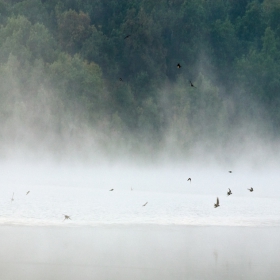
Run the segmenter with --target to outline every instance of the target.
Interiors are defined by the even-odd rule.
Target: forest
[[[187,153],[202,141],[207,149],[219,145],[229,148],[234,135],[234,141],[245,142],[248,134],[277,139],[280,135],[280,4],[279,0],[214,0],[160,0],[156,1],[142,0],[23,0],[0,0],[0,111],[1,127],[0,131],[1,155],[5,154],[11,143],[16,147],[27,146],[32,150],[36,144],[56,152],[74,147],[67,146],[70,140],[82,146],[109,151],[122,147],[128,151],[155,151],[168,147],[176,147],[178,153]]]

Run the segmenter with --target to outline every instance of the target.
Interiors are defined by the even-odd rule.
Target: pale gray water
[[[272,280],[280,280],[280,227],[219,227],[215,226],[207,227],[139,225],[135,226],[106,225],[90,227],[45,227],[0,226],[0,278],[7,280],[101,280],[129,280],[133,279],[158,280],[179,280],[189,279],[193,280],[216,279],[226,280],[230,279],[255,280],[267,279]]]
[[[90,169],[90,172],[77,172],[75,168],[62,170],[33,168],[26,170],[20,167],[15,169],[3,167],[0,179],[0,279],[9,280],[51,280],[102,279],[115,280],[146,279],[150,280],[197,279],[240,279],[245,280],[280,279],[280,201],[278,187],[279,173],[264,174],[258,173],[229,174],[225,171],[215,173],[211,170],[203,170],[196,173],[192,170],[164,169],[155,170],[143,169],[120,171],[120,169]],[[218,195],[220,199],[220,207],[215,209],[214,204]],[[226,194],[228,186],[232,189],[233,195],[228,198]],[[70,215],[72,220],[63,221],[63,214]],[[252,194],[246,189],[252,186],[256,189]],[[192,177],[192,183],[187,182],[187,177]],[[14,191],[14,202],[10,201]],[[148,201],[146,207],[141,206]],[[108,191],[114,187],[114,192]]]

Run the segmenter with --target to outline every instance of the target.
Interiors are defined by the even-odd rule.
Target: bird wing
[[[219,205],[219,198],[217,196],[217,205]]]

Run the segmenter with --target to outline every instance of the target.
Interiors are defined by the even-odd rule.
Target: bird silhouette
[[[124,39],[126,39],[130,37],[132,35],[130,34],[124,37]]]
[[[179,69],[182,67],[179,62],[177,65],[178,70]]]
[[[63,222],[64,221],[68,219],[72,220],[71,219],[69,215],[67,215],[63,214],[65,218],[64,218]]]
[[[232,171],[227,171],[230,173],[232,173]]]
[[[28,195],[30,192],[31,191],[27,191],[26,195]]]
[[[219,198],[217,196],[217,201],[214,205],[214,208],[216,208],[220,206],[219,203]]]
[[[228,196],[232,194],[231,190],[230,189],[229,187],[227,194]]]
[[[123,79],[121,78],[119,78],[119,81],[123,82]]]
[[[196,88],[191,81],[189,81],[191,86],[192,87]]]
[[[147,201],[146,203],[141,206],[145,206],[149,203]]]
[[[189,179],[186,181],[190,181],[191,184],[191,178],[187,178]]]
[[[109,190],[111,191],[115,190],[113,189]]]
[[[253,188],[251,187],[252,188],[248,189],[250,192],[253,192]]]

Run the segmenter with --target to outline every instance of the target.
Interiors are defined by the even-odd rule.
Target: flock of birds
[[[216,203],[214,205],[215,209],[216,208],[220,206],[219,202],[219,198],[217,197]],[[193,81],[189,80],[190,86],[194,88],[196,88],[196,86],[191,82]],[[124,39],[129,39],[127,38],[131,37],[131,34],[124,36]],[[229,189],[227,193],[228,196],[233,194],[232,193],[230,189]],[[178,70],[179,69],[182,67],[180,63],[178,63],[177,66]],[[253,188],[252,187],[249,189],[247,189],[251,192],[253,192]],[[191,178],[188,178],[187,182],[188,181],[192,182],[191,181]],[[122,82],[123,82],[123,79],[121,78],[118,79]],[[232,171],[229,171],[229,173],[232,173]],[[146,203],[142,206],[144,206],[148,203]],[[113,191],[113,189],[109,190],[112,191]]]
[[[216,208],[220,206],[219,202],[219,198],[217,197],[216,203],[214,204],[214,208]],[[232,192],[230,188],[228,188],[227,194],[228,196],[232,195]],[[251,187],[252,188],[248,189],[250,192],[253,192],[253,188]],[[229,173],[232,173],[232,171],[229,171]]]
[[[216,203],[214,204],[214,208],[216,208],[220,206],[219,202],[219,198],[217,197]],[[64,214],[63,213],[64,219],[63,221],[71,219],[72,218],[68,215]],[[196,88],[196,86],[191,82],[193,81],[189,80],[190,86],[194,88]],[[124,37],[124,40],[130,38],[131,36],[131,34],[129,34]],[[227,194],[228,196],[233,194],[232,193],[232,192],[229,188]],[[178,70],[179,69],[182,67],[180,63],[178,63],[177,66]],[[14,192],[11,199],[11,202],[15,201],[14,200]],[[249,189],[247,189],[251,192],[253,192],[253,188],[252,187]],[[145,207],[148,203],[148,201],[141,206]],[[123,82],[123,80],[120,76],[119,81],[122,82]],[[191,178],[188,178],[187,182],[188,181],[192,182],[191,181]],[[30,192],[31,191],[27,191],[26,195],[28,195]],[[109,191],[114,191],[114,189],[110,189]],[[229,171],[229,173],[232,173],[232,171]],[[131,187],[131,191],[133,190]]]
[[[215,204],[214,202],[214,208],[216,208],[220,206],[219,200],[218,196]],[[63,222],[64,221],[67,220],[71,220],[71,217],[69,215],[63,214],[64,218]],[[228,196],[232,195],[232,192],[230,188],[228,188],[227,194]],[[14,191],[11,198],[11,204],[14,200]],[[255,190],[252,187],[248,189],[251,193],[252,192]],[[143,204],[142,207],[144,207],[149,203],[147,202]],[[193,179],[189,178],[186,180],[189,181],[191,184],[191,180]],[[26,194],[27,195],[31,192],[29,191],[27,191]],[[109,191],[114,191],[114,189],[110,189]],[[227,171],[230,173],[232,173],[232,171]],[[133,190],[131,187],[131,191]]]
[[[216,208],[220,206],[219,202],[219,198],[217,197],[216,203],[214,204],[214,208]],[[228,188],[227,194],[228,196],[232,195],[232,192],[230,188]],[[253,192],[253,188],[251,187],[252,188],[248,189],[250,192]],[[191,183],[191,178],[187,178],[189,179],[186,181],[190,181]],[[227,171],[230,173],[232,173],[232,171]]]

